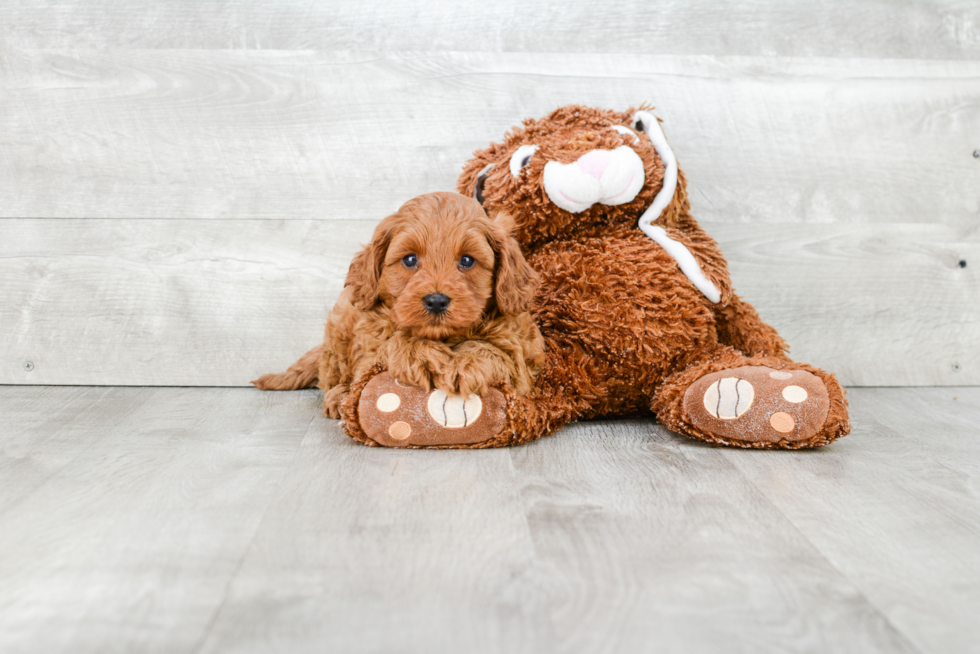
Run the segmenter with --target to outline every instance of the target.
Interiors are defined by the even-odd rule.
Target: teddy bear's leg
[[[551,389],[548,377],[539,374],[539,385],[531,395],[520,396],[508,388],[491,390],[482,396],[470,395],[466,397],[449,395],[440,390],[427,391],[421,388],[402,385],[379,366],[354,383],[340,410],[346,432],[354,439],[366,444],[392,447],[483,448],[516,445],[550,434],[573,418],[576,405]]]
[[[715,311],[719,342],[724,345],[728,345],[748,356],[769,356],[788,359],[785,354],[788,347],[785,341],[774,328],[762,321],[754,307],[734,294],[731,301]]]
[[[719,444],[742,447],[794,449],[823,446],[850,432],[844,391],[833,375],[817,368],[778,357],[748,357],[730,347],[722,346],[667,378],[658,388],[651,408],[665,426],[693,438]]]

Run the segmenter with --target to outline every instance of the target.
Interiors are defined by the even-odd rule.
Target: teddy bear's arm
[[[671,249],[665,248],[669,254],[677,260],[682,271],[702,293],[707,301],[716,309],[728,305],[734,296],[726,262],[715,241],[692,221],[693,227],[685,230],[655,227],[663,232],[667,242],[671,245]],[[671,250],[680,246],[693,257],[697,269],[693,275],[685,269],[684,260]],[[698,281],[698,273],[709,282],[710,286],[706,288]]]
[[[702,230],[693,219],[689,219],[684,229],[666,228],[665,233],[673,240],[684,245],[691,253],[700,266],[702,274],[720,291],[720,301],[710,304],[716,316],[719,343],[731,346],[749,356],[773,356],[785,358],[788,347],[774,328],[763,322],[752,305],[741,299],[733,290],[725,260],[715,241]]]

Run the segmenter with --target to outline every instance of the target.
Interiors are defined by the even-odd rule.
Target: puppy
[[[377,226],[371,242],[353,258],[342,294],[328,316],[323,344],[311,350],[284,373],[264,375],[251,383],[263,390],[290,390],[317,385],[325,391],[324,412],[330,418],[340,418],[339,409],[353,381],[381,363],[397,381],[408,385],[461,394],[483,394],[493,386],[509,385],[519,394],[530,392],[544,349],[543,339],[529,312],[539,278],[524,258],[506,217],[492,222],[476,200],[454,193],[433,193],[413,198]]]

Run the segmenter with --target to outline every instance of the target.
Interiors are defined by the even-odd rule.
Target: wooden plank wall
[[[468,3],[185,2],[0,2],[0,343],[0,384],[243,385],[260,373],[282,368],[317,341],[351,256],[378,220],[418,193],[451,189],[463,161],[518,121],[572,101],[616,108],[653,102],[690,182],[694,213],[726,249],[737,290],[789,339],[796,358],[834,369],[848,385],[980,385],[980,159],[972,155],[980,146],[980,2],[751,3],[734,7],[717,1],[597,4],[592,2]]]

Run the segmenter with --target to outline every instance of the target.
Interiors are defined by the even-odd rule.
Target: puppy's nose
[[[424,296],[423,303],[427,311],[433,314],[440,314],[445,312],[451,300],[448,296],[440,293],[435,293]]]

